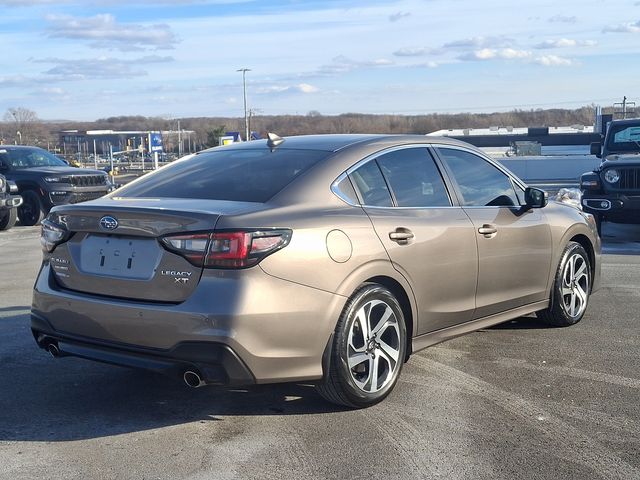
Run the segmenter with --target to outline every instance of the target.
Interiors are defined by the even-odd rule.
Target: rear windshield
[[[194,157],[178,161],[158,171],[148,175],[118,190],[117,197],[176,198],[203,199],[254,202],[266,202],[294,179],[330,153],[323,151],[278,149],[273,152],[265,148],[259,149],[227,150],[223,147],[217,150],[199,154]]]

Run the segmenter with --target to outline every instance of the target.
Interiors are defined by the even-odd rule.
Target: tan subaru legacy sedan
[[[96,201],[55,207],[42,224],[43,264],[33,291],[32,330],[38,345],[56,357],[74,356],[117,365],[144,368],[179,378],[191,386],[305,381],[317,384],[318,391],[329,401],[353,407],[366,407],[380,401],[394,389],[404,363],[418,350],[459,335],[535,312],[540,321],[555,326],[573,325],[582,318],[600,278],[600,243],[593,217],[567,205],[548,201],[544,191],[530,187],[473,147],[457,141],[421,136],[327,135],[283,138],[272,135],[266,140],[215,148],[172,163]]]

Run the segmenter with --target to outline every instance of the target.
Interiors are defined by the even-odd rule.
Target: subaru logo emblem
[[[117,219],[111,216],[105,216],[100,219],[99,223],[102,228],[108,230],[113,230],[118,227],[118,223]]]

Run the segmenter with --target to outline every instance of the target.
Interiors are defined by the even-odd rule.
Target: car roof
[[[20,150],[25,149],[23,150],[34,149],[42,149],[41,147],[22,145],[0,145],[0,149],[9,150]]]
[[[320,134],[318,135],[307,135],[284,137],[285,142],[274,148],[281,149],[291,149],[318,150],[330,152],[336,152],[345,148],[356,145],[377,144],[387,144],[391,143],[402,144],[418,143],[431,144],[443,144],[463,146],[475,148],[466,143],[446,137],[437,137],[422,135],[400,135],[378,134]],[[224,147],[231,149],[254,149],[267,146],[267,140],[258,140],[256,141],[235,143]],[[214,147],[197,153],[209,152],[220,147]]]
[[[640,118],[631,118],[629,119],[624,119],[612,120],[611,124],[620,125],[640,125]]]

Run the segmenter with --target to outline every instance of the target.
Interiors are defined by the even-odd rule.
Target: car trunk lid
[[[86,204],[62,206],[54,209],[50,217],[52,221],[64,226],[69,233],[69,240],[57,246],[48,256],[56,280],[61,287],[80,292],[141,301],[178,303],[187,299],[195,289],[202,273],[202,267],[176,252],[166,248],[163,237],[213,231],[220,216],[259,210],[264,205],[257,203],[185,199],[117,199],[107,198]],[[207,240],[204,234],[201,240],[196,238],[193,245],[204,250]]]

